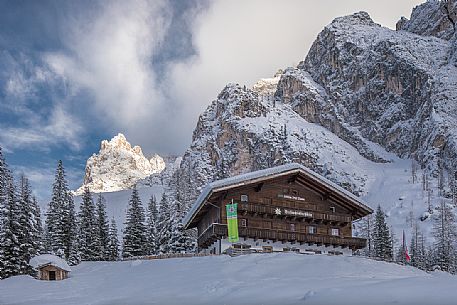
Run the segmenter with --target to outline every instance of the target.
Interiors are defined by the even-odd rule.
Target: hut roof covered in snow
[[[34,257],[30,260],[29,264],[35,269],[37,269],[41,268],[45,266],[51,265],[66,271],[71,271],[71,269],[67,262],[61,258],[57,256],[49,254],[43,254]]]

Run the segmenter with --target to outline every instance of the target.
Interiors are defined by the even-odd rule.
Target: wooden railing
[[[241,212],[245,212],[261,214],[266,214],[272,216],[294,217],[297,218],[306,218],[319,220],[332,222],[349,223],[352,221],[352,216],[345,215],[306,210],[294,208],[280,207],[266,205],[249,202],[240,202],[237,209]],[[300,212],[303,214],[301,215],[285,215],[287,214],[277,215],[276,212],[277,207],[283,210],[290,210]],[[304,216],[311,213],[312,217]]]
[[[322,235],[278,230],[254,228],[247,228],[239,227],[239,233],[240,237],[259,239],[263,239],[275,241],[306,243],[311,243],[323,245],[332,245],[352,248],[353,249],[360,249],[366,247],[366,240],[361,238],[347,237],[342,237]],[[223,224],[213,224],[204,232],[198,237],[198,246],[204,246],[210,244],[218,238],[222,238],[227,236],[227,226]]]

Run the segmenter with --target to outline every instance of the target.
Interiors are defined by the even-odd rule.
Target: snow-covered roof
[[[267,178],[272,178],[296,172],[300,172],[306,176],[327,186],[330,190],[347,199],[348,199],[362,209],[371,213],[372,210],[363,200],[329,180],[313,171],[297,163],[290,163],[284,165],[243,174],[212,182],[206,185],[197,199],[183,220],[184,227],[187,228],[190,224],[207,199],[211,196],[212,193],[230,188],[237,187],[254,183],[258,180],[263,180]]]
[[[71,269],[67,262],[63,259],[57,256],[49,254],[41,254],[43,255],[39,255],[32,258],[29,263],[34,269],[38,269],[47,265],[51,265],[59,268],[66,271],[71,271]]]

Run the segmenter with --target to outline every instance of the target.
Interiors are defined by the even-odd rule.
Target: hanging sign
[[[237,215],[237,203],[234,203],[226,205],[227,222],[228,230],[228,241],[232,243],[238,242],[239,240],[238,224]]]

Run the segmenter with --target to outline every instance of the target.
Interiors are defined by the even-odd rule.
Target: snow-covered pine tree
[[[43,226],[41,218],[41,210],[35,197],[32,197],[33,203],[34,208],[35,206],[35,216],[34,214],[35,221],[37,228],[37,235],[34,239],[35,245],[36,250],[37,248],[37,254],[41,254],[44,253],[44,233]]]
[[[382,260],[388,261],[392,261],[393,257],[393,253],[391,236],[385,219],[385,215],[380,206],[379,205],[375,214],[375,222],[373,236],[374,256]]]
[[[411,162],[411,166],[412,182],[413,184],[416,183],[417,179],[417,173],[418,165],[416,159],[415,161],[415,157],[414,155]]]
[[[62,161],[59,159],[55,175],[55,180],[53,184],[51,201],[49,201],[45,224],[46,228],[46,243],[50,252],[63,258],[65,258],[65,251],[67,224],[66,222],[67,212],[66,212],[68,188]]]
[[[99,194],[96,206],[97,230],[98,234],[98,238],[99,246],[98,244],[99,256],[99,260],[108,260],[109,252],[109,245],[108,247],[109,239],[109,225],[107,216],[106,211],[106,206],[104,197],[100,194]]]
[[[361,219],[360,223],[360,227],[361,237],[366,239],[367,241],[367,246],[363,249],[362,249],[360,254],[368,257],[372,257],[374,255],[373,242],[373,231],[374,227],[373,220],[373,216],[370,214]]]
[[[11,276],[20,274],[23,267],[23,258],[24,260],[23,250],[21,247],[22,231],[20,227],[20,218],[22,213],[15,187],[12,179],[7,179],[6,192],[5,197],[1,206],[1,212],[2,226],[0,230],[0,259],[1,261],[0,278],[6,278]]]
[[[8,182],[9,172],[7,165],[3,156],[1,146],[0,148],[0,279],[4,278],[4,263],[5,259],[4,254],[5,248],[3,239],[5,238],[4,232],[6,223],[6,210],[7,186]]]
[[[18,202],[20,211],[18,227],[21,231],[16,233],[19,235],[20,250],[22,254],[21,263],[21,267],[20,274],[33,274],[33,268],[28,264],[31,258],[38,254],[40,241],[39,229],[36,217],[36,212],[37,206],[35,206],[36,203],[33,199],[32,194],[28,180],[23,176],[21,176],[20,185],[20,190],[18,196]]]
[[[173,204],[175,212],[171,226],[171,238],[169,242],[170,252],[173,253],[190,253],[194,251],[195,245],[195,239],[192,235],[192,231],[183,229],[182,219],[184,218],[185,212],[182,206],[178,201],[174,201]]]
[[[147,241],[148,249],[147,253],[150,255],[156,255],[159,251],[158,232],[157,228],[159,215],[157,207],[156,199],[154,195],[152,195],[149,201],[147,211]]]
[[[70,265],[76,265],[80,262],[79,245],[79,234],[78,221],[76,215],[75,206],[72,194],[69,192],[67,192],[67,196],[65,209],[65,221],[66,225],[65,232],[65,241],[64,245],[65,247],[65,257]]]
[[[172,208],[170,200],[165,192],[164,192],[161,199],[160,204],[160,212],[159,216],[158,227],[159,237],[158,237],[160,253],[164,254],[172,252],[170,245],[172,238],[173,225],[174,221],[175,214]]]
[[[116,219],[112,218],[109,230],[109,234],[108,253],[108,260],[113,261],[118,260],[119,258],[119,247],[118,232],[115,220]]]
[[[123,239],[123,254],[122,254],[124,258],[138,256],[142,256],[147,254],[147,232],[145,222],[145,218],[144,211],[136,186],[134,186],[131,197],[129,202],[129,206],[127,211],[125,227]]]
[[[395,261],[400,264],[404,265],[408,264],[407,257],[406,258],[407,247],[407,243],[404,231],[401,240],[401,242],[398,247],[396,254]]]
[[[86,187],[83,194],[82,203],[80,208],[79,219],[80,226],[79,227],[79,243],[78,243],[81,260],[86,261],[90,261],[97,260],[99,256],[99,252],[98,245],[99,247],[97,222],[95,212],[95,207],[92,196],[90,192],[89,188]]]
[[[457,258],[456,244],[457,238],[457,226],[455,216],[451,208],[442,199],[438,208],[437,209],[438,213],[434,219],[433,228],[433,235],[435,239],[434,248],[435,248],[436,258],[435,265],[439,267],[443,271],[454,273],[457,272],[456,260]]]
[[[414,225],[412,239],[411,237],[410,251],[410,255],[411,259],[410,264],[415,267],[424,270],[426,270],[425,243],[424,237],[422,233],[419,228],[419,226],[416,221]]]

